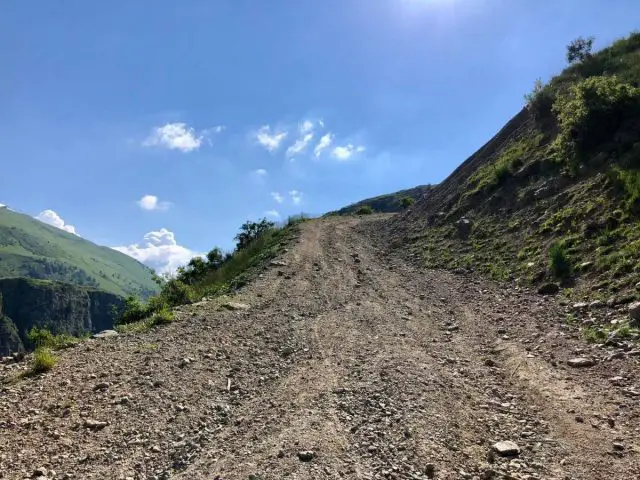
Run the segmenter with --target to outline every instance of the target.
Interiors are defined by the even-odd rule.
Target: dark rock
[[[545,284],[544,284],[538,288],[538,293],[542,295],[552,295],[557,294],[560,290],[560,288],[558,284],[554,283],[547,283]]]
[[[297,455],[300,461],[305,462],[310,462],[315,456],[315,452],[311,451],[299,451]]]

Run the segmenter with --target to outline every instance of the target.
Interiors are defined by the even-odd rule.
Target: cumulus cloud
[[[335,147],[330,155],[339,161],[345,161],[351,158],[354,154],[364,152],[366,147],[360,146],[355,147],[352,143],[344,146],[339,146]]]
[[[291,190],[290,192],[289,190],[289,195],[294,205],[298,205],[302,202],[303,192],[302,192],[295,190]]]
[[[143,146],[152,147],[160,147],[172,150],[179,150],[186,153],[199,149],[203,142],[206,132],[197,133],[193,128],[189,127],[186,123],[177,122],[175,123],[169,123],[159,127],[155,127],[149,137],[144,140]]]
[[[266,177],[268,174],[267,170],[262,168],[261,168],[254,170],[252,173],[256,176],[262,178]]]
[[[287,136],[288,132],[284,131],[277,131],[271,132],[271,128],[269,125],[265,125],[256,132],[255,137],[259,144],[263,146],[267,150],[270,152],[276,151],[280,146],[282,142]]]
[[[146,195],[136,202],[142,210],[151,211],[158,211],[167,210],[171,205],[171,203],[166,201],[160,201],[157,196],[153,195]]]
[[[271,195],[274,201],[278,203],[283,203],[284,199],[282,195],[278,192],[271,192]]]
[[[303,135],[312,131],[313,131],[314,127],[314,123],[313,122],[309,120],[305,120],[300,124],[299,129],[300,133]]]
[[[179,266],[185,265],[191,258],[202,255],[176,243],[175,234],[164,227],[159,230],[149,232],[143,236],[143,242],[126,246],[112,247],[113,249],[130,256],[160,273],[168,273],[173,274]]]
[[[314,154],[316,158],[319,158],[323,151],[331,145],[335,136],[331,133],[328,133],[321,137],[318,143],[314,149]]]
[[[269,217],[276,218],[280,218],[280,214],[277,210],[273,209],[265,212],[265,215]]]
[[[65,223],[65,222],[54,210],[47,209],[38,214],[35,218],[40,221],[75,235],[78,235],[74,226]]]

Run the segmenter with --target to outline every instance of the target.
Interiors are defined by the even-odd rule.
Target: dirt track
[[[246,311],[220,311],[213,302],[182,308],[178,322],[146,334],[93,341],[63,353],[59,364],[49,375],[0,388],[0,478],[30,478],[37,466],[56,471],[55,478],[133,479],[154,478],[197,479],[424,479],[495,478],[532,479],[640,479],[639,400],[629,396],[640,386],[638,356],[605,360],[608,352],[585,345],[564,323],[565,313],[550,299],[443,272],[418,270],[385,251],[384,245],[373,240],[377,219],[336,218],[303,223],[300,238],[281,259],[287,266],[272,267],[235,299],[252,307]],[[494,442],[512,440],[522,449],[518,457],[505,459],[491,453]],[[566,360],[582,355],[599,360],[593,368],[568,368]],[[107,422],[105,427],[87,428],[85,419]],[[311,461],[300,461],[299,452],[313,451]]]

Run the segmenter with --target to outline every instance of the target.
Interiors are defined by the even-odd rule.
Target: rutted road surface
[[[373,239],[378,219],[333,218],[304,223],[295,244],[279,260],[287,265],[272,267],[233,299],[251,306],[249,310],[221,311],[213,301],[181,308],[178,322],[145,334],[91,341],[61,354],[60,364],[48,375],[0,387],[0,478],[21,479],[45,472],[49,478],[138,479],[454,479],[625,479],[640,478],[638,398],[632,396],[639,386],[638,358],[621,355],[606,360],[607,351],[584,345],[564,322],[565,314],[552,300],[463,276],[436,271],[422,271],[395,257]],[[505,458],[493,448],[497,442],[515,442],[519,453]],[[566,361],[575,357],[595,358],[596,366],[572,369]]]

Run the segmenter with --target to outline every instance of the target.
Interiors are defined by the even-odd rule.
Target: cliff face
[[[5,355],[23,348],[28,331],[34,326],[45,327],[54,333],[67,333],[73,335],[80,335],[86,332],[93,332],[113,327],[112,306],[121,306],[123,302],[122,298],[113,294],[63,283],[42,281],[20,278],[0,279],[0,290],[2,309],[4,319],[0,326],[0,355]],[[16,331],[21,343],[16,341]]]

